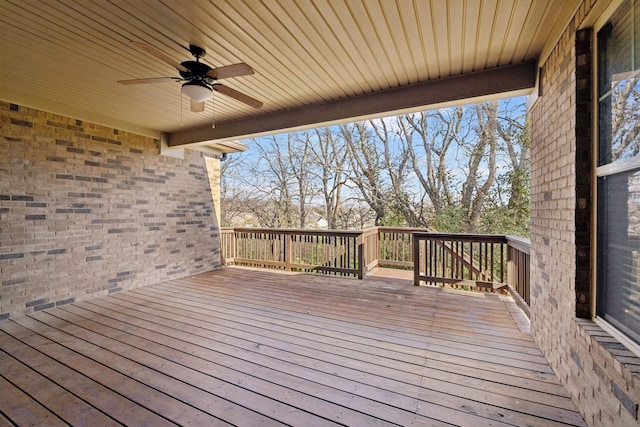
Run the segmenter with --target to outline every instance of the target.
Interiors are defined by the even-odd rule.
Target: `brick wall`
[[[219,174],[207,169],[205,155],[186,149],[184,159],[162,156],[155,139],[11,104],[0,101],[0,319],[212,269],[220,266],[218,225],[210,186],[216,187]],[[217,167],[219,161],[209,161],[209,167]]]
[[[576,38],[577,29],[595,2],[586,0],[582,5],[550,56],[542,65],[542,93],[530,110],[532,134],[531,243],[531,328],[533,336],[590,425],[613,426],[637,426],[640,397],[640,360],[592,321],[576,317],[591,317],[590,263],[590,209],[591,119],[589,108],[590,99],[583,99],[591,93],[584,78],[589,62],[584,56],[589,30]]]

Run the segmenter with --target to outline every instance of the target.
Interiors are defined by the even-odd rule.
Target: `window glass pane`
[[[640,49],[639,32],[635,31],[636,21],[635,17],[634,4],[639,2],[629,2],[612,18],[611,23],[603,28],[598,34],[599,58],[599,76],[598,80],[599,106],[599,128],[600,140],[598,160],[599,165],[609,164],[619,160],[627,159],[638,155],[640,151],[640,69],[636,65],[638,61],[636,51]]]
[[[636,342],[640,344],[640,169],[599,178],[598,188],[599,206],[598,224],[599,236],[599,275],[598,314],[618,328]]]
[[[611,134],[611,122],[610,118],[611,110],[611,97],[607,96],[604,100],[600,101],[598,115],[598,136],[600,141],[604,140],[608,141]],[[607,142],[600,142],[598,146],[598,166],[611,163],[610,146]]]
[[[634,66],[635,70],[640,70],[640,3],[636,1],[632,5],[634,12]]]
[[[610,161],[614,162],[618,160],[627,159],[638,155],[640,148],[640,81],[636,76],[616,82],[613,82],[612,87],[611,135],[610,154]]]
[[[602,28],[598,33],[598,96],[600,101],[609,96],[610,92],[611,73],[611,69],[610,65],[611,61],[607,54],[612,51],[611,44],[613,27],[611,23],[609,23]]]
[[[620,79],[627,73],[633,69],[632,41],[633,29],[633,21],[631,11],[629,7],[625,7],[618,12],[611,20],[612,30],[608,39],[606,55],[609,69],[614,80]]]

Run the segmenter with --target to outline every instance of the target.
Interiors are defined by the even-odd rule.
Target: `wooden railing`
[[[414,266],[418,266],[414,271],[414,284],[418,285],[423,281],[430,285],[445,284],[467,288],[474,287],[493,290],[499,289],[505,286],[505,259],[504,246],[506,242],[506,236],[488,235],[425,233],[414,233]]]
[[[367,273],[378,267],[414,270],[414,283],[418,285],[422,283],[459,288],[489,291],[511,291],[525,311],[529,301],[529,240],[511,236],[437,233],[425,229],[387,227],[374,227],[359,231],[235,228],[221,228],[221,247],[223,263],[287,270],[339,275],[363,278]]]
[[[507,281],[510,290],[513,290],[512,294],[520,307],[529,315],[530,293],[530,240],[515,236],[507,236],[507,245],[508,249],[507,256]]]
[[[363,245],[364,260],[363,265],[363,274],[376,268],[379,266],[379,260],[378,227],[364,229],[361,237]]]
[[[410,270],[413,269],[413,233],[420,232],[430,232],[434,230],[419,228],[381,227],[376,227],[378,238],[378,264],[380,267],[404,269]]]
[[[414,273],[414,284],[447,285],[456,288],[492,291],[500,290],[507,291],[514,295],[519,305],[528,313],[529,295],[529,241],[515,236],[491,235],[431,233],[420,232],[413,235]]]
[[[351,276],[363,277],[363,253],[361,239],[362,231],[345,231],[278,229],[237,228],[233,229],[223,228],[221,232],[221,242],[222,256],[224,264],[233,264],[294,271],[313,272]]]

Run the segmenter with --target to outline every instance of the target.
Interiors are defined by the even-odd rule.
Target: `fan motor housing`
[[[195,61],[185,61],[180,64],[189,70],[189,72],[179,71],[182,78],[189,80],[196,78],[205,81],[208,79],[207,74],[212,68],[205,64]]]

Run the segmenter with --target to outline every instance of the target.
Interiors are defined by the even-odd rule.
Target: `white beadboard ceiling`
[[[515,67],[502,78],[491,71],[536,60],[557,38],[577,6],[578,0],[67,0],[0,0],[0,99],[77,118],[166,138],[172,145],[211,140],[221,141],[249,135],[307,126],[315,122],[330,122],[369,114],[413,108],[422,103],[426,108],[433,100],[484,95],[455,88],[477,86],[477,80],[455,80],[455,76],[468,77],[478,75],[491,82],[484,92],[530,89],[530,83],[499,84],[528,71]],[[116,80],[151,77],[178,76],[177,70],[131,45],[132,41],[144,42],[179,62],[194,59],[185,48],[191,43],[205,48],[208,54],[202,61],[214,67],[243,62],[254,68],[255,74],[220,81],[228,86],[263,101],[263,109],[254,109],[218,93],[201,114],[190,112],[188,100],[180,96],[180,83],[123,86]],[[443,96],[432,98],[419,94],[444,92]],[[450,82],[450,86],[433,85],[441,81]],[[405,103],[415,93],[415,101]]]

